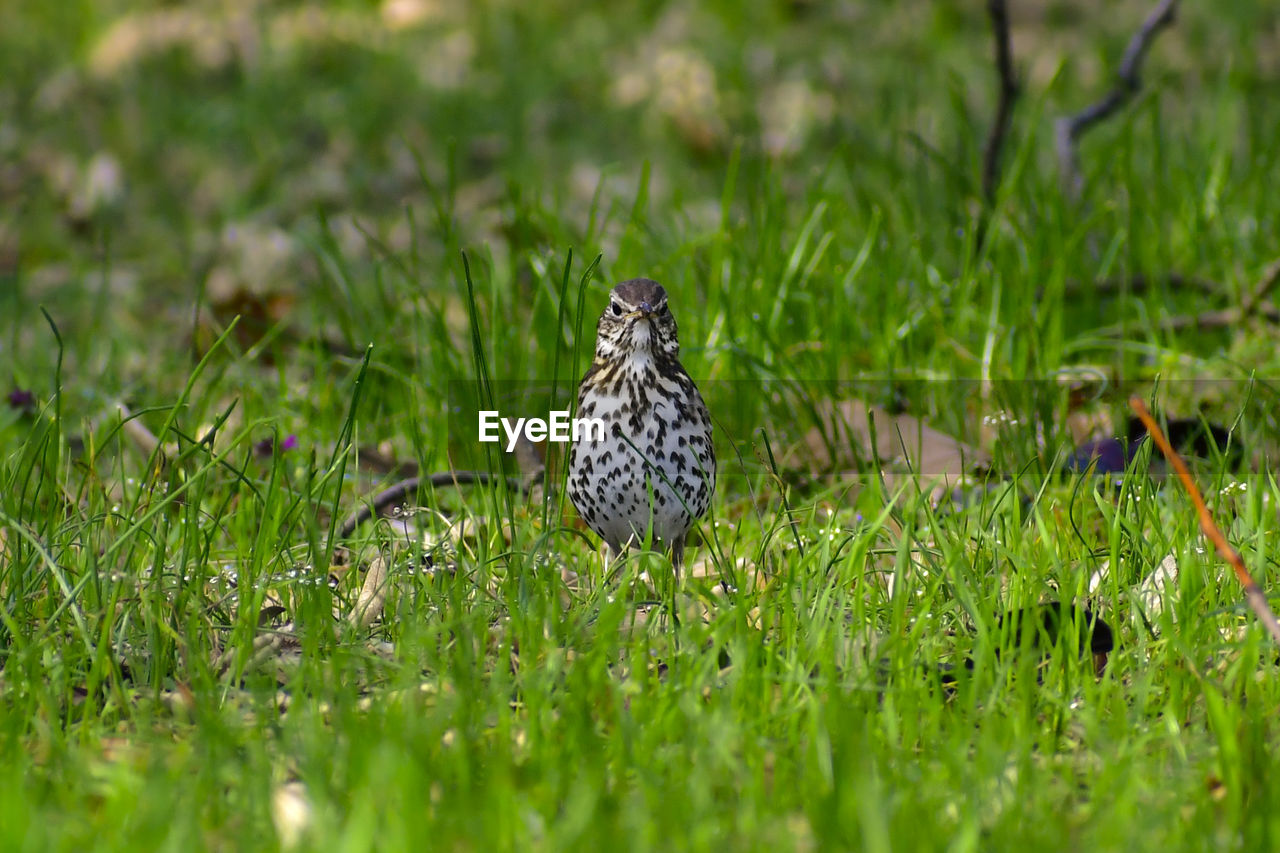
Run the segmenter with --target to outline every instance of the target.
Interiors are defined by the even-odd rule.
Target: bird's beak
[[[631,312],[628,316],[629,319],[634,318],[641,318],[648,319],[654,316],[656,313],[652,307],[648,302],[642,302],[638,307],[636,311]]]

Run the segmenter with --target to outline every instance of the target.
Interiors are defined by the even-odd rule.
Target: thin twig
[[[1059,118],[1055,124],[1056,148],[1064,185],[1072,196],[1078,196],[1082,185],[1079,169],[1077,146],[1078,139],[1086,130],[1109,117],[1134,96],[1141,89],[1140,66],[1153,39],[1161,30],[1174,22],[1176,16],[1177,0],[1161,0],[1129,42],[1118,71],[1115,85],[1102,99],[1073,115]]]
[[[995,119],[987,139],[984,151],[982,185],[984,196],[989,203],[993,201],[1000,174],[1000,159],[1007,135],[1014,103],[1019,95],[1019,87],[1014,73],[1007,10],[1004,0],[988,0],[988,13],[992,23],[995,46],[995,61],[999,79],[998,99]]]
[[[343,522],[339,534],[340,540],[349,537],[360,524],[396,505],[418,490],[419,486],[425,483],[437,488],[449,486],[484,485],[495,482],[499,479],[486,472],[472,471],[448,471],[432,474],[427,477],[411,477],[394,484],[376,495],[369,504],[363,504]],[[505,480],[510,488],[524,495],[533,483],[527,483],[516,478],[509,477]]]
[[[1244,296],[1239,306],[1219,310],[1171,316],[1160,321],[1155,326],[1159,331],[1174,332],[1188,329],[1207,330],[1230,327],[1258,317],[1271,322],[1280,322],[1280,308],[1266,298],[1280,281],[1280,257],[1265,267],[1259,278]],[[1102,337],[1127,336],[1133,329],[1132,324],[1115,324],[1098,330],[1094,333]],[[1207,293],[1210,282],[1204,281]],[[1201,281],[1192,279],[1186,281]]]
[[[1240,554],[1232,547],[1214,521],[1185,463],[1173,448],[1141,399],[1135,396],[1129,399],[1130,406],[1146,428],[1148,433],[1177,473],[1196,509],[1203,534],[1215,546],[1219,553],[1232,567],[1239,581],[1244,588],[1248,602],[1275,642],[1280,646],[1280,624],[1270,607],[1265,594],[1248,571]]]
[[[1257,311],[1263,304],[1266,297],[1280,280],[1280,258],[1276,258],[1266,267],[1259,279],[1245,296],[1241,304],[1241,312],[1245,317]]]

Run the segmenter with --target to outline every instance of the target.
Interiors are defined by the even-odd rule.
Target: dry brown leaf
[[[1154,571],[1146,577],[1136,590],[1136,600],[1156,629],[1154,622],[1164,608],[1167,595],[1178,596],[1178,582],[1179,566],[1176,554],[1170,552]],[[1176,614],[1172,614],[1176,619]]]
[[[236,288],[221,298],[209,302],[213,317],[212,324],[202,315],[201,325],[197,331],[197,344],[201,352],[207,351],[225,327],[238,318],[235,334],[238,344],[245,349],[249,349],[260,340],[276,325],[286,319],[294,304],[295,298],[293,293],[283,293],[256,294],[245,288]]]
[[[896,415],[862,400],[850,399],[833,404],[825,403],[818,408],[820,423],[806,434],[803,444],[792,453],[789,460],[795,466],[806,466],[813,477],[836,474],[840,479],[860,479],[879,469],[891,491],[908,482],[918,482],[922,490],[935,491],[956,486],[969,474],[982,470],[990,463],[989,455],[977,448],[929,426],[917,417],[903,414]]]
[[[360,629],[368,628],[382,613],[386,601],[389,584],[388,561],[385,556],[380,554],[370,564],[353,609],[348,615],[348,621],[354,626]]]

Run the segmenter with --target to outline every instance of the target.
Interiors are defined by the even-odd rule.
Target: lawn
[[[1147,399],[1185,452],[1214,517],[1266,591],[1279,576],[1280,335],[1277,328],[1280,11],[1262,0],[1178,7],[1175,19],[1152,34],[1132,97],[1076,140],[1074,171],[1058,149],[1058,123],[1105,97],[1154,2],[1008,3],[1016,97],[1002,144],[987,158],[1001,88],[986,3],[628,2],[69,0],[0,4],[0,849],[1270,850],[1280,843],[1278,652],[1200,529],[1188,494],[1129,425],[1128,396]],[[477,409],[525,417],[570,407],[613,283],[640,275],[663,282],[679,325],[682,359],[714,416],[719,485],[677,580],[664,553],[637,551],[610,565],[564,494],[564,445],[505,450],[477,440]],[[1129,433],[1115,466],[1087,465],[1096,442]],[[1101,619],[1114,635],[1105,657],[1086,648]],[[879,436],[849,427],[870,407]],[[374,497],[416,475],[418,484],[381,503]]]

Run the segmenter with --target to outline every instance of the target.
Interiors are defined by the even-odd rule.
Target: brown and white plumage
[[[580,438],[571,449],[568,487],[571,500],[588,525],[616,552],[650,538],[670,546],[674,566],[680,567],[686,535],[694,522],[707,511],[714,493],[716,469],[710,416],[697,388],[680,363],[676,322],[668,307],[666,291],[654,281],[634,278],[615,287],[598,325],[595,357],[579,388],[577,418],[599,418],[605,423],[605,438]]]

